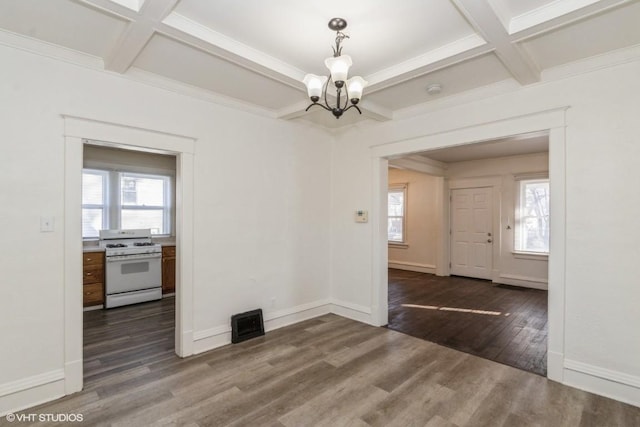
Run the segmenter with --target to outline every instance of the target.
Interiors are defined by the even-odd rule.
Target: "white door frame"
[[[549,176],[551,192],[550,215],[553,219],[550,224],[550,243],[548,293],[548,325],[547,378],[563,382],[564,355],[565,341],[564,337],[565,323],[565,249],[566,243],[565,188],[566,174],[565,147],[566,107],[562,107],[521,116],[480,124],[473,125],[437,134],[433,134],[402,141],[391,141],[371,148],[372,166],[373,197],[371,218],[373,229],[373,247],[372,274],[373,286],[371,323],[380,326],[388,324],[388,275],[386,195],[388,184],[387,180],[388,158],[400,156],[446,147],[464,145],[526,133],[544,131],[549,131]]]
[[[63,115],[65,128],[64,203],[65,208],[64,235],[64,337],[65,393],[70,394],[81,390],[83,386],[83,317],[82,288],[82,235],[81,224],[83,145],[85,140],[98,141],[105,146],[134,149],[176,155],[176,263],[176,306],[175,351],[181,358],[193,354],[193,220],[194,206],[193,187],[195,138],[181,136],[128,126]]]

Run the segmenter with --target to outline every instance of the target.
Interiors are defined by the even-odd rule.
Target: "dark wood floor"
[[[377,328],[334,315],[326,315],[273,331],[261,337],[184,359],[173,356],[168,350],[169,328],[173,314],[173,305],[167,300],[103,312],[85,312],[88,362],[87,379],[84,391],[22,412],[52,414],[68,413],[83,414],[84,421],[76,425],[124,426],[128,427],[166,425],[211,426],[450,426],[564,426],[640,426],[640,408],[635,407],[558,384],[540,376],[460,352],[384,328]],[[0,425],[14,425],[1,418]]]
[[[458,350],[541,375],[546,376],[547,334],[547,291],[492,284],[488,281],[459,277],[439,277],[434,275],[393,269],[389,269],[389,328],[404,333]]]
[[[127,306],[106,310],[88,311],[84,313],[84,382],[90,387],[93,382],[105,377],[153,362],[175,358],[174,346],[175,298],[170,297],[157,301]]]

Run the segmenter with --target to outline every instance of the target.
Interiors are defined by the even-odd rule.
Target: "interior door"
[[[451,190],[451,274],[482,279],[491,279],[493,246],[492,220],[493,216],[492,209],[492,188],[488,187]]]

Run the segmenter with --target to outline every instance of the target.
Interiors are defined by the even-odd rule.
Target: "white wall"
[[[499,226],[494,232],[494,249],[493,282],[542,289],[547,289],[548,269],[548,262],[545,258],[531,259],[526,259],[513,253],[514,247],[514,216],[518,183],[515,179],[515,175],[529,173],[548,172],[548,153],[526,155],[461,162],[449,163],[446,173],[449,183],[458,180],[473,183],[474,179],[494,176],[499,184],[499,188],[494,188],[494,222]]]
[[[64,114],[89,118],[196,138],[194,197],[195,201],[194,284],[194,332],[206,341],[210,331],[224,332],[232,313],[258,307],[265,309],[265,317],[295,315],[299,310],[327,306],[329,295],[330,135],[316,129],[233,110],[135,82],[108,72],[99,72],[0,46],[0,116],[3,120],[0,129],[0,224],[3,230],[0,248],[0,336],[2,340],[0,376],[0,413],[61,393],[60,387],[43,388],[39,394],[28,396],[20,391],[47,382],[51,384],[63,374],[63,331],[64,173]],[[40,215],[55,216],[56,230],[50,233],[40,233]]]
[[[638,119],[640,90],[640,62],[636,60],[608,68],[553,81],[544,82],[478,101],[404,119],[346,130],[336,138],[333,151],[332,290],[333,298],[355,305],[372,307],[372,241],[376,223],[361,228],[351,223],[351,212],[356,205],[366,210],[374,203],[372,179],[374,175],[371,147],[403,140],[409,148],[413,141],[430,134],[430,141],[445,140],[449,131],[567,106],[565,135],[566,147],[566,249],[564,325],[564,381],[640,405],[640,311],[637,306],[640,299],[640,265],[637,261],[637,243],[640,239],[640,228],[636,225],[640,210],[640,193],[629,184],[640,183],[640,169],[636,166],[640,153],[640,123]]]
[[[406,217],[406,248],[395,247],[391,243],[388,250],[390,267],[430,273],[435,273],[437,253],[439,218],[437,210],[440,206],[440,201],[436,200],[440,194],[437,190],[439,179],[433,176],[414,171],[394,168],[389,168],[388,175],[389,186],[396,184],[407,184]]]

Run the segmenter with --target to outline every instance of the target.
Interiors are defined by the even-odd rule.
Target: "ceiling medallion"
[[[330,72],[330,76],[320,76],[308,74],[304,77],[303,81],[307,88],[308,95],[312,103],[307,107],[305,111],[316,105],[321,107],[330,112],[338,119],[349,109],[354,108],[362,115],[361,109],[357,106],[362,96],[363,90],[369,83],[359,76],[355,76],[347,80],[348,69],[352,64],[351,56],[342,55],[342,43],[344,39],[350,37],[342,32],[347,26],[347,22],[341,18],[334,18],[329,21],[328,26],[331,30],[336,31],[336,37],[333,57],[327,58],[325,64]],[[330,86],[335,89],[335,106],[331,106],[328,101],[327,91]],[[322,97],[324,102],[318,102]]]

